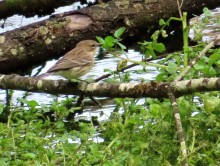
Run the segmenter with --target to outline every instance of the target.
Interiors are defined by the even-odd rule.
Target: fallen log
[[[166,19],[170,17],[178,17],[178,9],[176,0],[145,0],[113,0],[105,4],[105,3],[58,15],[55,15],[49,19],[7,32],[0,34],[0,73],[8,73],[13,72],[19,69],[26,69],[26,68],[40,63],[52,58],[60,56],[75,46],[76,43],[85,39],[93,39],[97,36],[104,36],[112,33],[120,27],[124,26],[127,30],[125,35],[130,36],[135,36],[139,34],[146,35],[142,33],[147,31],[147,30],[158,26],[158,21],[162,18]],[[189,13],[189,17],[193,14],[200,14],[204,6],[211,8],[220,5],[220,0],[184,0],[182,6],[181,10]]]

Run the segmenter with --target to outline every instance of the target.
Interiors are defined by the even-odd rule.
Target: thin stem
[[[175,21],[180,21],[181,23],[182,19],[181,18],[171,17],[167,20],[169,21],[165,21],[167,22],[164,24],[160,30],[161,31],[167,26],[169,26],[170,22],[174,20]]]
[[[176,81],[181,81],[185,75],[189,72],[192,67],[205,55],[208,50],[212,47],[219,41],[220,41],[220,35],[216,37],[215,40],[206,45],[206,46],[193,61],[183,70],[175,80]]]
[[[114,53],[110,53],[112,54],[116,57],[121,59],[124,60],[125,60],[132,63],[139,65],[146,66],[146,65],[159,68],[166,69],[168,68],[168,66],[157,64],[145,61],[138,61],[126,58],[121,57]],[[181,70],[181,68],[177,68],[180,70]]]
[[[187,25],[187,13],[185,12],[184,11],[182,19],[183,35],[183,43],[184,59],[184,67],[188,66],[189,58],[189,45],[188,41],[189,27]]]
[[[177,4],[180,17],[182,19],[183,16],[182,15],[181,6],[179,2],[179,0],[177,0]]]

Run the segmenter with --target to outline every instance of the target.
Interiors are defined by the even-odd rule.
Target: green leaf
[[[180,114],[182,117],[183,118],[186,116],[190,116],[191,115],[191,111],[193,108],[192,103],[184,97],[180,97],[178,100],[178,103],[180,104],[178,104],[180,112]]]
[[[26,159],[32,159],[36,158],[36,154],[32,153],[26,153],[22,155],[24,156],[23,157]]]
[[[157,40],[160,33],[160,31],[158,30],[154,32],[151,37],[152,40],[155,41]]]
[[[147,58],[151,56],[154,58],[156,58],[156,55],[153,49],[147,49],[145,52],[145,57]]]
[[[105,40],[103,38],[96,36],[96,38],[100,44],[103,44],[101,45],[105,44]]]
[[[162,19],[159,20],[159,25],[161,26],[165,24],[165,21]]]
[[[31,107],[32,108],[36,108],[34,107],[38,106],[38,102],[34,101],[36,100],[30,100],[32,101],[27,101],[27,105]]]
[[[119,71],[123,68],[127,66],[127,60],[122,60],[118,62],[117,65],[117,70],[119,70]]]
[[[203,14],[204,13],[206,17],[209,16],[211,16],[211,12],[206,6],[203,10]]]
[[[104,69],[104,72],[112,73],[112,70],[108,69]]]
[[[110,48],[114,46],[115,42],[115,41],[114,37],[110,36],[107,36],[105,39],[105,46],[108,48]]]
[[[34,108],[39,105],[37,101],[33,100],[28,101],[28,100],[21,98],[17,99],[20,100],[23,104],[27,104],[28,107]]]
[[[165,51],[165,47],[163,43],[159,43],[153,42],[152,45],[153,49],[160,53],[163,53],[161,52]]]
[[[114,32],[114,37],[118,39],[124,32],[126,30],[125,27],[122,27],[120,28]]]
[[[170,61],[172,62],[168,62],[168,67],[166,68],[167,72],[171,74],[175,74],[177,69],[177,66],[174,62]]]
[[[0,103],[0,114],[3,112],[4,108],[4,104]]]
[[[159,81],[163,81],[167,79],[168,77],[167,73],[163,72],[161,73],[156,76],[156,80]]]
[[[200,70],[204,68],[205,66],[205,62],[200,60],[200,61],[195,64],[194,67],[196,70]]]
[[[165,30],[162,30],[161,33],[162,37],[166,38],[168,36]]]
[[[122,44],[118,42],[117,43],[123,51],[124,50],[127,49],[125,48],[127,47]]]
[[[204,108],[206,112],[213,112],[213,111],[218,109],[220,105],[220,101],[219,97],[209,96],[205,98],[204,103]]]
[[[209,58],[209,66],[213,65],[216,61],[220,59],[219,53],[216,53],[216,52],[212,54]]]

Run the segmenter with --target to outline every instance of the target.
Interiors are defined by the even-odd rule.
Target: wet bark
[[[111,35],[117,28],[124,26],[127,30],[125,36],[136,36],[140,34],[144,36],[148,29],[154,28],[158,26],[158,22],[160,18],[167,19],[170,17],[178,17],[178,10],[176,0],[165,0],[167,1],[159,0],[125,0],[121,1],[117,0],[113,0],[108,3],[93,6],[75,11],[53,16],[50,19],[33,24],[8,32],[0,34],[0,73],[9,73],[21,69],[25,69],[30,66],[35,65],[52,58],[53,57],[62,55],[73,47],[74,47],[77,42],[84,39],[93,39],[97,36]],[[220,0],[183,0],[182,11],[188,12],[190,17],[191,14],[200,14],[204,6],[212,8],[220,4]]]

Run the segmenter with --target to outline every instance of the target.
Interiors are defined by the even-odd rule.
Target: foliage
[[[127,48],[122,44],[119,42],[122,40],[121,37],[124,32],[125,32],[125,28],[123,27],[122,27],[120,28],[114,32],[114,36],[108,36],[104,38],[106,39],[100,38],[102,37],[97,37],[97,39],[102,46],[107,49],[112,49],[113,46],[118,45],[122,50],[123,48],[123,50]]]
[[[123,165],[136,166],[143,165],[162,166],[180,165],[183,159],[180,153],[180,148],[171,102],[167,99],[159,99],[145,98],[140,99],[114,98],[116,104],[115,109],[106,121],[101,121],[97,124],[93,120],[89,121],[79,121],[81,120],[66,121],[65,118],[69,112],[73,112],[78,109],[71,106],[72,102],[76,102],[71,98],[59,102],[55,99],[49,106],[45,105],[39,105],[38,101],[28,100],[23,98],[17,100],[17,106],[12,106],[9,101],[6,108],[10,110],[8,115],[7,122],[0,122],[0,165],[89,165],[118,166]],[[191,165],[205,166],[208,165],[220,165],[220,96],[219,92],[208,92],[206,93],[200,93],[179,97],[177,100],[185,135],[188,155],[187,162]],[[117,47],[119,47],[121,53],[125,54],[125,47],[121,42],[121,38],[126,29],[120,28],[111,36],[103,38],[97,36],[97,39],[102,45],[106,49],[121,59],[117,69],[120,70],[127,65],[127,61],[143,66],[142,70],[133,71],[137,73],[146,73],[146,66],[151,65],[157,68],[156,81],[172,81],[176,78],[183,68],[184,62],[182,56],[186,50],[190,61],[196,57],[201,50],[205,47],[205,43],[201,42],[195,47],[186,46],[184,51],[171,54],[163,59],[159,59],[155,64],[144,61],[151,55],[153,58],[157,58],[157,54],[165,51],[165,45],[158,41],[158,36],[167,37],[164,27],[152,35],[151,40],[140,42],[141,48],[144,53],[143,60],[139,62],[131,59],[119,57]],[[216,48],[209,51],[209,56],[204,56],[191,70],[185,78],[188,79],[206,77],[219,77],[219,69],[220,61],[219,57],[220,49]],[[119,74],[114,73],[113,77],[107,80],[113,82],[127,82],[131,81],[130,70]],[[0,116],[4,113],[6,106],[0,102]],[[164,20],[160,20],[160,26],[169,25]],[[205,10],[206,16],[210,12]]]

